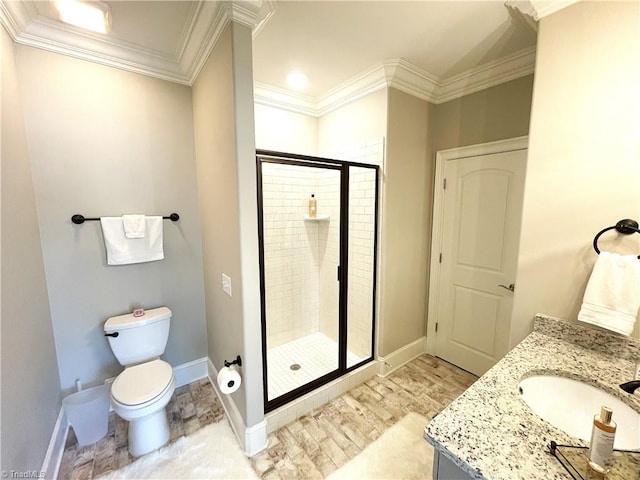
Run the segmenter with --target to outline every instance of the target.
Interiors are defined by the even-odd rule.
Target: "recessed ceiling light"
[[[52,0],[54,6],[58,13],[58,16],[61,21],[83,28],[100,33],[109,33],[110,29],[110,10],[107,4],[100,1],[92,0],[88,1],[76,0]]]
[[[289,86],[296,90],[302,90],[306,86],[308,81],[308,77],[303,73],[298,71],[295,71],[288,74],[287,79]]]

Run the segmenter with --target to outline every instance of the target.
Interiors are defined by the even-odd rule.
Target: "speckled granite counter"
[[[640,358],[640,342],[589,327],[539,315],[534,319],[534,331],[425,427],[425,437],[439,452],[472,477],[478,479],[564,479],[571,478],[557,460],[549,453],[548,444],[553,440],[560,444],[584,446],[584,443],[541,419],[525,404],[517,389],[521,379],[534,374],[551,373],[568,377],[592,384],[614,395],[640,412],[640,395],[631,396],[620,389],[619,384],[633,379],[636,358]]]

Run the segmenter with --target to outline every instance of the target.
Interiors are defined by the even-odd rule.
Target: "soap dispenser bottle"
[[[612,461],[613,455],[613,446],[617,425],[612,419],[612,409],[602,405],[600,414],[594,417],[592,433],[589,452],[589,467],[599,473],[605,473]]]
[[[314,194],[311,194],[311,198],[309,199],[308,208],[308,216],[311,218],[316,218],[317,216],[317,201]]]

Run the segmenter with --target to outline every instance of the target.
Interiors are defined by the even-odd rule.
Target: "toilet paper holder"
[[[238,365],[240,368],[242,365],[242,363],[240,355],[238,355],[235,360],[231,361],[233,362],[229,362],[226,360],[224,360],[224,365],[225,367],[229,367],[232,365]]]

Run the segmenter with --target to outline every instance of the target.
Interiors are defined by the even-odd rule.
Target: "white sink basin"
[[[594,415],[599,414],[602,405],[606,405],[613,410],[613,419],[617,424],[617,429],[614,448],[619,449],[640,449],[640,414],[612,395],[594,386],[568,378],[551,375],[537,375],[523,379],[519,384],[519,389],[526,404],[538,415],[548,422],[570,435],[585,441],[590,441]]]

